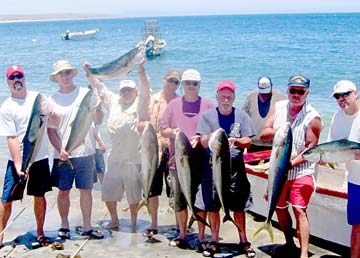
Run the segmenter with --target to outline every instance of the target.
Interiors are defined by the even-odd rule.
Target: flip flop
[[[104,234],[99,230],[93,229],[89,229],[91,230],[86,231],[81,234],[83,236],[88,236],[92,239],[102,239],[104,238]]]
[[[207,245],[207,246],[203,252],[203,256],[206,257],[213,257],[216,252],[217,254],[220,250],[219,245],[219,243],[212,241]]]
[[[148,237],[148,238],[152,237],[157,234],[158,234],[158,233],[157,229],[150,229],[150,228],[146,230],[143,234],[144,237]]]
[[[48,237],[44,236],[41,236],[37,237],[37,240],[40,246],[43,247],[49,246],[51,243],[50,239]]]
[[[66,239],[70,239],[70,230],[67,228],[60,228],[58,231],[58,237],[64,240]]]
[[[246,255],[246,257],[251,258],[252,258],[256,257],[256,253],[254,249],[251,247],[251,243],[249,242],[245,242],[243,243],[239,243],[239,253],[242,253]]]
[[[169,246],[181,248],[179,249],[185,249],[189,248],[189,245],[186,240],[179,238],[177,238],[175,239],[171,241],[170,240]]]

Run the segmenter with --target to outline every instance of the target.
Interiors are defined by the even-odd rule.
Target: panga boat
[[[146,53],[147,57],[151,57],[160,55],[163,52],[166,45],[166,41],[165,40],[161,38],[160,26],[157,20],[146,20],[143,32],[143,38],[142,40],[138,42],[137,46],[145,45],[146,43]]]
[[[94,37],[100,30],[98,29],[91,29],[93,30],[89,30],[78,32],[72,32],[68,31],[65,33],[61,35],[61,39],[64,40],[76,40],[89,39]]]
[[[350,241],[351,227],[347,222],[347,185],[344,166],[340,167],[334,170],[326,166],[319,166],[315,175],[317,185],[316,190],[311,199],[307,210],[310,226],[310,234],[315,237],[344,246],[350,247]],[[262,151],[258,152],[244,154],[244,159],[249,180],[250,180],[252,187],[254,205],[251,211],[266,217],[267,215],[267,202],[264,198],[264,194],[266,193],[268,176],[266,162],[262,165],[249,165],[261,160],[268,161],[270,158],[271,151]],[[295,226],[295,218],[290,207],[291,214],[293,221],[293,229]],[[277,221],[276,215],[274,215],[273,220]],[[261,234],[268,234],[264,230]]]

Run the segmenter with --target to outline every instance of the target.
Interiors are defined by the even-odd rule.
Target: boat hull
[[[61,40],[81,40],[94,38],[95,36],[99,31],[99,29],[93,29],[95,30],[91,30],[79,32],[71,32],[63,34],[61,38],[63,39]]]

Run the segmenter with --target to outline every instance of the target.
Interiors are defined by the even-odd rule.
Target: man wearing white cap
[[[110,136],[110,143],[107,160],[107,168],[104,177],[102,187],[102,200],[105,202],[110,214],[111,220],[106,227],[113,230],[119,230],[119,220],[117,210],[117,202],[121,200],[125,192],[130,207],[131,223],[131,232],[136,232],[137,209],[142,196],[142,187],[140,175],[141,163],[139,150],[140,132],[141,127],[138,122],[142,121],[149,120],[148,110],[150,99],[150,89],[148,79],[144,67],[145,60],[138,64],[138,74],[140,81],[138,88],[134,81],[129,79],[124,79],[119,82],[118,93],[115,93],[105,87],[104,83],[90,74],[87,68],[91,65],[88,61],[83,64],[83,68],[92,86],[96,88],[103,96],[103,105],[109,113],[108,118],[108,132]]]
[[[80,193],[80,205],[82,214],[83,222],[82,234],[95,239],[99,239],[104,237],[102,232],[93,228],[91,224],[92,200],[92,193],[93,181],[95,170],[95,162],[94,158],[95,150],[93,134],[90,128],[84,142],[78,147],[69,153],[65,149],[70,134],[71,126],[75,114],[79,111],[79,107],[82,101],[89,90],[88,88],[76,86],[73,81],[78,72],[67,60],[60,60],[53,64],[53,72],[49,74],[49,79],[59,85],[59,90],[51,96],[50,100],[53,106],[54,112],[58,115],[58,119],[49,120],[48,127],[48,136],[50,141],[54,148],[54,161],[51,174],[54,185],[59,188],[57,203],[59,212],[61,219],[61,227],[58,231],[58,237],[65,239],[70,239],[70,227],[68,218],[70,206],[70,193],[74,181]],[[94,122],[99,123],[102,119],[103,114],[97,110],[93,112],[94,118]],[[65,161],[70,160],[73,166],[69,166],[66,162],[59,166],[60,161]],[[93,97],[93,101],[96,105],[97,98]]]
[[[278,90],[273,88],[273,84],[271,78],[267,76],[261,76],[258,80],[258,89],[253,91],[247,96],[243,105],[242,109],[247,112],[253,122],[256,131],[256,135],[252,139],[252,145],[248,148],[248,152],[252,152],[266,150],[270,150],[272,147],[272,140],[266,141],[260,139],[260,134],[269,115],[270,109],[274,106],[277,101],[285,99],[285,95]]]
[[[328,141],[331,141],[346,138],[353,141],[360,142],[360,135],[359,131],[360,125],[360,102],[358,98],[358,92],[356,86],[351,81],[345,80],[341,80],[335,84],[332,95],[335,99],[340,109],[334,113],[331,122],[328,137]],[[360,153],[356,153],[355,156],[356,160],[350,161],[346,163],[346,168],[348,172],[348,194],[347,215],[348,223],[352,225],[351,240],[351,258],[356,258],[360,257],[360,202],[359,198],[360,194]]]

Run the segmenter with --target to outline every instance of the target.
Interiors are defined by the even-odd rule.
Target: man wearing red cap
[[[0,136],[6,136],[10,154],[5,175],[2,197],[0,204],[0,232],[3,231],[11,214],[12,206],[12,202],[22,198],[22,194],[16,196],[14,189],[19,181],[28,179],[27,190],[27,194],[34,196],[34,210],[37,226],[37,240],[41,246],[46,246],[50,243],[49,239],[44,234],[43,226],[45,221],[46,205],[45,193],[51,190],[51,184],[50,171],[48,161],[48,144],[45,136],[36,140],[40,143],[39,151],[35,153],[34,161],[28,169],[22,169],[22,160],[23,152],[22,143],[25,136],[32,112],[35,101],[39,93],[27,90],[25,82],[25,74],[23,70],[20,66],[14,65],[7,69],[6,74],[7,82],[10,90],[11,96],[6,99],[2,105],[0,111]],[[45,102],[42,102],[41,111],[45,116],[47,112],[44,108]],[[3,233],[0,237],[0,247],[3,247]]]
[[[246,112],[240,109],[236,109],[233,105],[235,98],[235,92],[236,88],[233,82],[226,80],[219,83],[217,88],[216,99],[218,103],[218,107],[207,110],[204,112],[199,122],[196,133],[201,135],[201,143],[204,148],[208,148],[210,135],[219,128],[223,128],[228,136],[231,157],[230,186],[228,196],[230,200],[238,200],[229,203],[229,209],[234,212],[234,221],[238,228],[239,240],[239,253],[243,253],[248,257],[255,257],[256,253],[247,240],[245,222],[245,211],[251,207],[252,203],[252,196],[250,190],[250,184],[247,178],[242,152],[244,148],[248,148],[251,144],[251,139],[255,134],[255,130],[252,121]],[[199,241],[203,249],[203,256],[207,257],[211,257],[219,250],[218,246],[219,236],[219,215],[220,205],[218,197],[213,195],[214,184],[212,178],[212,170],[210,164],[203,174],[201,186],[196,196],[195,206],[201,210],[203,214],[209,213],[212,236],[211,242],[206,245],[204,231],[199,231]],[[208,151],[208,160],[210,160],[210,150]],[[210,161],[204,162],[209,165]]]

